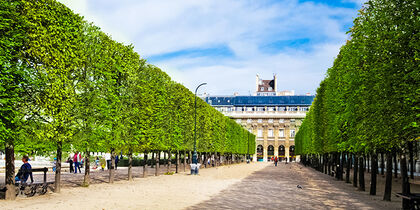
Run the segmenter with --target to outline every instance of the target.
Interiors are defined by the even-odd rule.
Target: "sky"
[[[136,52],[149,63],[158,67],[170,75],[172,79],[184,85],[192,91],[201,83],[205,82],[208,84],[199,89],[201,93],[205,92],[211,95],[231,95],[236,92],[243,96],[255,93],[255,78],[258,73],[262,79],[272,79],[276,73],[279,90],[294,90],[297,95],[309,93],[314,94],[327,70],[331,66],[341,47],[349,37],[347,33],[364,0],[225,0],[68,0],[59,0],[75,12],[85,17],[86,20],[92,22],[115,40],[127,44],[133,44]]]

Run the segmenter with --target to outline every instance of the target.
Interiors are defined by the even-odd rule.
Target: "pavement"
[[[400,209],[401,206],[400,199],[396,199],[392,202],[381,201],[381,195],[375,196],[369,196],[367,192],[358,191],[349,184],[336,180],[332,177],[309,168],[304,167],[297,163],[292,163],[286,164],[282,163],[277,166],[270,165],[263,169],[255,172],[240,182],[222,191],[208,200],[188,208],[189,209]]]

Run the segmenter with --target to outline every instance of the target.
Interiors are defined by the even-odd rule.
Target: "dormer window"
[[[264,91],[264,87],[262,87],[261,86],[260,91]]]

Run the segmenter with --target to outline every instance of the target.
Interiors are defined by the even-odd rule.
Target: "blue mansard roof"
[[[210,96],[203,98],[207,103],[213,106],[310,106],[315,97],[316,96]]]

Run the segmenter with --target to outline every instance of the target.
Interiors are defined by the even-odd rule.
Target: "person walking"
[[[115,170],[117,170],[117,166],[119,161],[119,157],[120,156],[116,155],[115,160]]]
[[[73,163],[73,159],[71,154],[70,154],[67,160],[67,161],[69,164],[70,169],[70,173],[73,173],[74,172]]]
[[[274,163],[277,168],[278,161],[278,158],[277,155],[274,159]]]
[[[74,169],[75,173],[74,171],[75,175],[77,173],[77,169],[79,169],[79,173],[81,173],[80,166],[81,159],[81,155],[77,150],[73,158],[74,165]]]
[[[106,153],[105,155],[105,159],[107,166],[108,171],[111,167],[111,154],[110,153]]]

